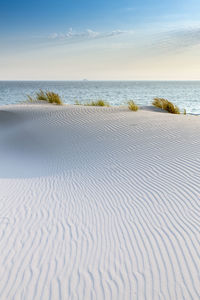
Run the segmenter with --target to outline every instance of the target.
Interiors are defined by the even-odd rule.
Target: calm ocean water
[[[60,94],[65,103],[73,103],[77,100],[83,103],[87,101],[101,99],[108,101],[113,105],[119,105],[124,104],[131,99],[135,100],[138,105],[150,105],[153,98],[157,96],[166,98],[179,106],[182,111],[185,107],[188,113],[200,114],[200,81],[0,81],[0,105],[13,104],[25,100],[27,94],[34,95],[34,93],[40,89],[55,91]]]

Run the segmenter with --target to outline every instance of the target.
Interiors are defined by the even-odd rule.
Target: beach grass
[[[110,106],[108,102],[105,101],[100,99],[100,100],[88,102],[86,103],[82,103],[84,104],[80,103],[77,99],[75,102],[75,105],[79,105],[90,106],[98,106],[105,107],[103,106],[108,107]]]
[[[103,100],[96,100],[98,101],[94,101],[84,104],[87,106],[99,106],[103,107],[104,106],[109,107],[109,103]]]
[[[133,100],[129,100],[131,101],[128,101],[128,106],[129,110],[133,111],[137,111],[139,109],[138,104],[137,106]]]
[[[62,105],[63,104],[61,99],[59,95],[57,93],[51,92],[46,92],[47,99],[49,103],[54,103],[58,105]]]
[[[35,100],[32,96],[28,95],[27,96],[28,100],[27,98],[28,102],[33,102]]]
[[[175,114],[180,114],[180,109],[176,105],[164,98],[155,97],[152,103],[152,105],[154,105],[156,107],[160,108],[170,113]]]
[[[82,105],[77,99],[74,104],[77,105]]]
[[[60,105],[64,104],[63,103],[60,96],[58,94],[51,91],[43,91],[41,88],[38,93],[37,91],[35,98],[29,95],[27,95],[28,101],[33,102],[38,100],[39,101],[47,101],[49,103]]]
[[[45,91],[44,93],[44,91],[40,89],[40,91],[36,93],[36,99],[39,100],[44,101],[48,101],[48,99],[46,93]]]

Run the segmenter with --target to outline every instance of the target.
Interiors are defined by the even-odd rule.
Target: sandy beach
[[[61,299],[115,299],[120,300],[129,299],[196,300],[200,299],[199,271],[200,267],[199,252],[199,234],[200,162],[200,117],[189,115],[174,115],[146,107],[136,112],[129,111],[127,107],[93,107],[69,105],[57,106],[44,104],[22,104],[0,106],[0,300]]]

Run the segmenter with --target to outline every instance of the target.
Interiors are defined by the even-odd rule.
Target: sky
[[[93,80],[200,80],[200,0],[195,0],[122,0],[94,0],[75,0],[71,1],[65,0],[0,0],[0,80],[80,80],[84,79]]]

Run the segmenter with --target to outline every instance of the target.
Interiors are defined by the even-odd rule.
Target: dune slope
[[[73,106],[61,106],[39,105],[20,105],[0,107],[0,299],[139,299],[200,299],[199,282],[199,227],[200,169],[200,118],[194,116],[172,115],[160,112],[140,110],[136,114],[122,107],[108,108]]]

